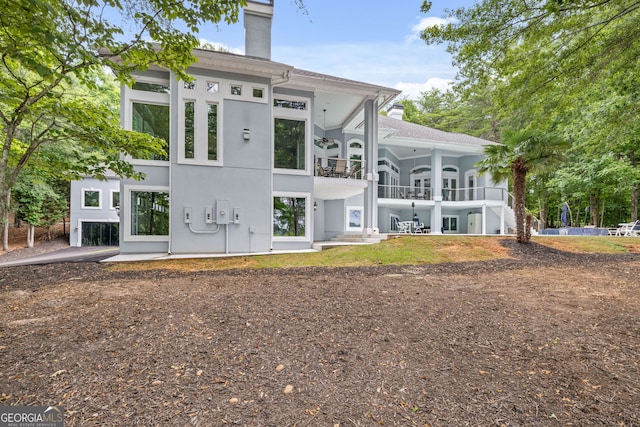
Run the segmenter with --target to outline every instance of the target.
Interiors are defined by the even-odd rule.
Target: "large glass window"
[[[297,197],[275,196],[274,201],[273,228],[273,235],[281,237],[304,237],[306,234],[306,198],[302,197]]]
[[[306,122],[303,120],[299,120],[276,118],[274,129],[275,153],[274,168],[305,170],[305,160]]]
[[[169,126],[169,106],[144,103],[134,102],[132,106],[132,130],[143,133],[155,136],[164,140],[164,153],[155,155],[149,160],[168,160]]]
[[[133,236],[168,236],[169,232],[169,192],[143,191],[131,191],[131,229],[130,234]]]

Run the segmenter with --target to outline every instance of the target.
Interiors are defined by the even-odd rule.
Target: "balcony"
[[[365,163],[363,160],[351,160],[340,158],[330,158],[316,157],[314,176],[347,179],[362,179],[362,176]]]
[[[503,188],[487,187],[474,187],[470,188],[442,189],[442,202],[460,202],[483,201],[492,201],[507,202],[508,198],[508,194],[507,190]],[[398,200],[433,200],[431,188],[422,189],[411,186],[404,186],[378,185],[378,197],[382,198]]]
[[[365,161],[343,159],[339,158],[330,158],[316,157],[315,161],[314,176],[314,196],[319,199],[328,200],[347,198],[362,193],[367,186],[367,181],[363,179]]]

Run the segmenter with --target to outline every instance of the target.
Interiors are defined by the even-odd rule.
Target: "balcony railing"
[[[470,188],[442,189],[442,201],[467,201],[482,200],[507,201],[508,197],[507,190],[502,188],[488,187],[474,187]],[[422,189],[410,186],[402,186],[378,185],[378,198],[418,200],[433,200],[431,188]]]
[[[348,179],[362,179],[364,171],[365,161],[363,160],[352,160],[340,158],[334,158],[316,157],[315,162],[315,169],[314,176]]]

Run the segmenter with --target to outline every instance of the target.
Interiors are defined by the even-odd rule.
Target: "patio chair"
[[[337,176],[342,176],[345,174],[346,170],[346,166],[347,160],[345,159],[337,159],[336,161],[336,165],[334,170],[334,174]]]
[[[344,174],[344,178],[348,178],[356,174],[358,169],[358,164],[356,163],[357,164],[353,164],[348,171]]]
[[[398,233],[405,234],[410,234],[411,232],[410,227],[410,223],[404,222],[400,222],[396,217],[395,220],[396,226]]]
[[[636,223],[632,223],[626,228],[624,236],[631,237],[636,237],[640,236],[640,220],[638,220],[634,222]]]

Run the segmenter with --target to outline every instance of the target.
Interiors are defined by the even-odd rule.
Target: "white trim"
[[[358,231],[363,232],[363,222],[364,206],[346,206],[345,225],[345,231]],[[356,227],[350,225],[350,213],[353,211],[360,211],[360,226]]]
[[[76,247],[82,247],[82,225],[85,223],[102,223],[119,224],[119,220],[107,219],[77,219],[77,228],[76,226],[77,234],[77,238]]]
[[[445,214],[441,215],[441,227],[444,227],[444,222],[445,218],[451,219],[454,218],[456,219],[456,229],[454,230],[444,230],[444,234],[458,234],[460,229],[460,226],[459,215],[443,215]]]
[[[81,191],[81,209],[92,210],[98,210],[102,209],[102,189],[90,188],[82,188]],[[98,194],[98,206],[86,206],[85,203],[85,192],[88,192],[86,191],[97,192]]]
[[[478,182],[478,173],[476,169],[471,169],[464,172],[464,183],[463,188],[465,188],[465,195],[464,200],[470,201],[471,200],[477,200],[478,198],[477,192]],[[473,177],[474,182],[473,186],[469,187],[469,177]],[[469,190],[472,190],[472,199],[469,198]]]
[[[131,191],[150,192],[164,192],[169,193],[169,200],[171,200],[170,191],[169,187],[165,186],[126,185],[124,185],[124,199],[121,198],[121,216],[124,227],[123,241],[128,242],[162,242],[169,241],[169,235],[153,236],[143,236],[131,235]],[[169,207],[169,216],[170,214],[170,205]]]
[[[313,221],[311,209],[312,209],[311,193],[277,191],[272,193],[272,208],[271,220],[272,226],[271,230],[272,240],[275,242],[311,242],[312,235],[311,230]],[[273,211],[275,207],[273,200],[276,197],[303,198],[305,199],[305,236],[275,236],[273,229]]]
[[[273,113],[272,118],[272,154],[273,164],[272,162],[273,173],[293,175],[310,175],[313,171],[313,137],[314,133],[311,127],[311,115],[310,110],[311,102],[310,98],[290,96],[281,94],[273,94],[274,99],[280,99],[292,101],[300,101],[306,103],[306,108],[302,110],[273,106],[272,109]],[[275,167],[275,119],[296,120],[305,121],[305,141],[304,145],[305,149],[305,165],[304,169],[288,169]]]
[[[110,189],[109,198],[109,209],[111,210],[115,210],[116,206],[113,205],[113,195],[114,193],[118,193],[119,195],[119,205],[118,205],[119,207],[122,201],[121,199],[120,190],[118,189]]]
[[[162,93],[145,91],[134,89],[128,86],[124,86],[123,100],[122,127],[126,130],[132,130],[133,114],[133,103],[141,103],[153,105],[166,106],[169,108],[169,122],[171,120],[170,93]],[[126,158],[132,165],[149,166],[168,166],[169,160],[161,160],[135,159],[127,155]],[[165,85],[172,90],[169,79],[158,78],[146,76],[140,76],[136,78],[136,83],[145,83]],[[167,156],[170,157],[170,151],[171,141],[167,141]]]

